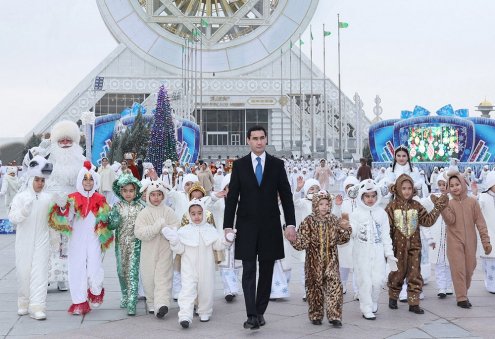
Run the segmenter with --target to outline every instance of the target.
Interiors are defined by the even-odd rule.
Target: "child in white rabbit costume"
[[[172,251],[168,240],[161,233],[164,228],[171,228],[179,226],[179,221],[173,210],[164,203],[167,192],[166,188],[162,181],[159,179],[149,183],[146,189],[147,205],[138,215],[135,222],[135,235],[141,242],[141,250],[140,265],[147,306],[149,313],[156,313],[156,317],[161,319],[167,314],[170,304],[172,284],[173,269],[172,258]]]
[[[360,308],[364,318],[368,320],[374,320],[378,307],[378,299],[386,278],[386,260],[393,272],[397,270],[396,259],[393,253],[392,241],[390,237],[390,228],[388,216],[383,208],[379,205],[381,198],[380,189],[376,183],[371,179],[363,180],[359,185],[358,197],[356,198],[357,207],[350,216],[350,223],[352,228],[353,248],[353,265],[356,279],[358,284]]]
[[[223,235],[212,225],[208,224],[206,220],[206,210],[203,202],[199,199],[192,199],[189,204],[190,223],[177,231],[176,229],[164,228],[162,231],[163,235],[168,239],[174,252],[181,255],[181,274],[182,288],[179,294],[178,302],[180,310],[178,314],[179,322],[183,328],[188,328],[192,321],[195,299],[199,302],[197,311],[201,322],[208,322],[213,311],[213,301],[214,297],[215,265],[213,250],[221,250],[225,249],[227,242]],[[234,239],[234,234],[229,234],[231,243]]]
[[[49,194],[44,192],[45,179],[51,172],[52,165],[44,158],[38,155],[34,157],[29,151],[28,182],[28,187],[14,197],[9,215],[10,221],[16,225],[16,236],[15,249],[16,271],[18,287],[18,315],[25,315],[29,313],[32,318],[39,320],[46,319],[46,302],[48,279],[49,239],[48,214],[51,198]]]

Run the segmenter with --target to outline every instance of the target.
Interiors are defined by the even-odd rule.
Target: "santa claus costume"
[[[51,228],[69,235],[68,254],[68,279],[72,302],[68,312],[76,315],[85,314],[91,311],[90,303],[93,308],[100,306],[103,301],[104,293],[103,283],[104,275],[102,264],[102,254],[110,245],[114,238],[112,231],[108,229],[108,223],[110,208],[106,201],[104,196],[96,192],[100,184],[98,174],[93,170],[90,162],[86,161],[83,168],[79,172],[76,186],[77,191],[68,195],[65,203],[62,197],[58,196],[55,203],[51,208],[49,216],[49,224]],[[86,182],[92,180],[93,184],[91,188],[84,186]]]

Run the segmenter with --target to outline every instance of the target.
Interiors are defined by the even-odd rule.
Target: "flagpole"
[[[203,35],[201,31],[200,34],[200,49],[200,100],[200,155],[202,150],[203,144],[203,86],[202,88],[203,82],[203,41],[202,37]]]
[[[290,147],[292,152],[293,146],[293,105],[292,84],[292,42],[290,42],[289,59],[289,74],[290,80],[289,85],[290,113],[290,130],[291,128],[290,135]]]
[[[310,94],[311,116],[311,150],[313,154],[316,150],[315,149],[315,126],[314,124],[315,106],[313,94],[313,57],[312,44],[313,38],[312,31],[312,27],[310,24],[310,57],[311,61],[310,70],[311,75],[310,76]]]
[[[339,142],[340,160],[342,163],[343,159],[342,130],[343,126],[342,119],[341,95],[341,68],[340,41],[340,16],[338,13],[338,83],[339,95],[338,99],[339,113]]]
[[[282,150],[284,150],[284,132],[283,134],[284,126],[284,115],[282,102],[283,92],[283,50],[281,47],[280,54],[280,70],[281,68],[280,83],[281,93],[280,97],[281,117],[281,134]]]
[[[325,39],[326,41],[325,32],[325,24],[323,24],[323,57],[324,75],[324,79],[323,77],[324,82],[323,86],[324,90],[323,89],[324,109],[324,139],[325,147],[324,145],[325,159],[326,157],[327,149],[328,145],[327,138],[327,128],[328,122],[327,111],[327,107],[326,86],[326,46]]]
[[[299,55],[299,70],[300,80],[299,84],[300,104],[300,156],[304,155],[303,154],[303,113],[304,101],[302,95],[302,53],[301,34],[299,34],[299,50],[300,48]]]

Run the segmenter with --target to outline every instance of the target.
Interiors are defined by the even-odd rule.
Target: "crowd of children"
[[[231,174],[220,172],[214,176],[215,189],[209,196],[197,176],[190,173],[173,176],[165,169],[160,179],[151,167],[146,169],[146,178],[140,181],[129,170],[122,173],[101,191],[101,178],[88,161],[78,174],[75,192],[65,195],[44,193],[44,182],[48,172],[31,172],[26,188],[12,199],[9,218],[17,226],[16,259],[18,286],[18,315],[28,314],[35,319],[45,319],[48,276],[49,227],[68,236],[68,280],[72,303],[67,311],[74,315],[84,315],[103,303],[105,291],[104,287],[103,254],[114,240],[118,276],[121,289],[121,306],[131,316],[135,315],[141,285],[144,289],[147,312],[161,319],[168,313],[172,300],[177,299],[179,307],[178,322],[184,328],[190,328],[195,310],[201,322],[208,322],[213,313],[214,281],[216,268],[222,278],[225,300],[231,303],[239,292],[239,272],[242,267],[234,258],[234,233],[225,236],[221,228]],[[410,311],[419,314],[425,313],[419,305],[424,282],[422,272],[422,253],[429,252],[429,260],[434,266],[438,295],[442,299],[453,293],[452,283],[459,308],[471,308],[468,291],[479,254],[486,277],[493,275],[495,256],[491,251],[490,238],[495,236],[495,227],[486,225],[495,219],[495,172],[487,173],[482,191],[477,195],[476,184],[468,194],[469,179],[452,169],[435,175],[434,187],[440,192],[428,195],[417,170],[410,162],[407,148],[397,148],[393,166],[376,180],[366,179],[360,182],[352,174],[342,181],[343,196],[329,194],[327,179],[319,180],[299,176],[294,180],[293,195],[297,226],[297,239],[285,244],[285,259],[275,262],[272,299],[290,297],[289,286],[292,259],[304,260],[304,299],[308,304],[308,316],[312,324],[321,326],[324,316],[335,327],[342,326],[343,295],[351,276],[353,293],[365,320],[375,320],[378,309],[378,297],[387,283],[390,309],[397,309],[400,292],[404,284]],[[495,293],[493,279],[485,278],[487,291]],[[43,157],[35,157],[37,162],[33,169],[47,165]],[[421,236],[421,227],[429,230],[428,236]]]

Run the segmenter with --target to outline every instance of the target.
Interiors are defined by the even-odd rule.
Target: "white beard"
[[[52,143],[50,147],[50,155],[49,159],[53,164],[53,170],[47,182],[47,191],[52,192],[59,192],[68,194],[76,190],[76,183],[78,174],[82,167],[85,159],[82,154],[83,152],[82,148],[78,145],[74,145],[69,148],[60,148],[57,143]]]

